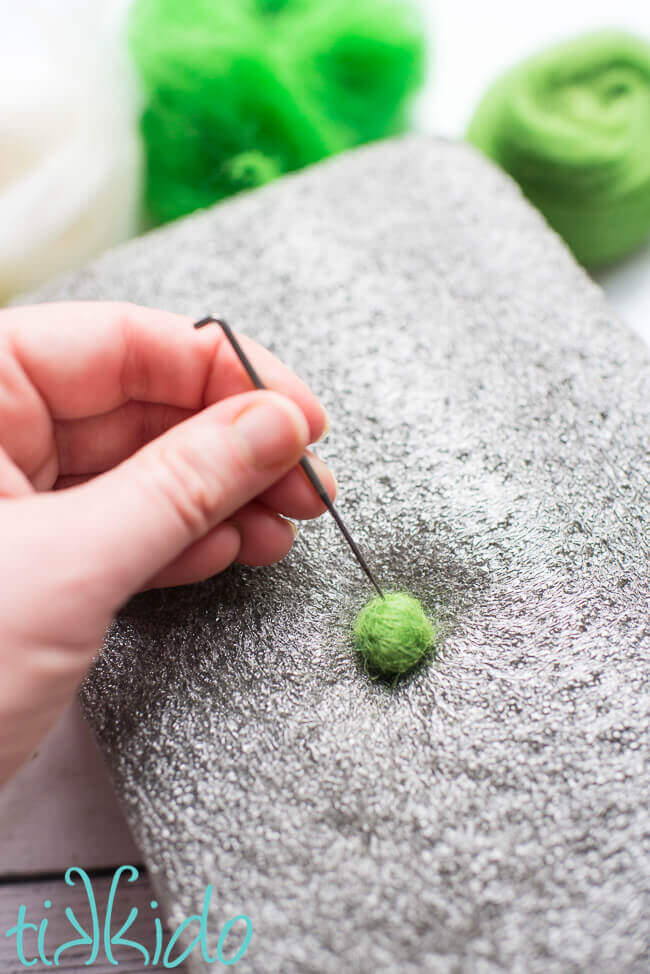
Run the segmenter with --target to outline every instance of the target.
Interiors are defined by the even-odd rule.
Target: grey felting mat
[[[214,884],[211,948],[223,922],[238,912],[251,915],[255,937],[236,970],[262,972],[598,972],[647,970],[650,878],[648,840],[650,365],[645,347],[613,319],[604,298],[510,181],[466,146],[416,137],[363,149],[246,195],[119,249],[40,297],[122,298],[199,315],[216,309],[278,353],[310,383],[330,410],[334,429],[321,450],[341,479],[340,508],[386,586],[411,589],[445,624],[440,657],[394,686],[368,679],[352,649],[350,624],[371,591],[327,517],[303,527],[293,554],[272,570],[234,569],[201,586],[140,596],[124,609],[83,692],[87,715],[101,743],[126,812],[172,924],[200,908],[206,883]],[[190,970],[204,970],[197,949]]]

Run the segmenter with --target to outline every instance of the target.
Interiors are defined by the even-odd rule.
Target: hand
[[[85,303],[46,305],[0,311],[0,783],[26,760],[73,696],[102,642],[104,630],[121,604],[140,589],[193,582],[219,572],[235,561],[261,566],[282,558],[292,545],[296,530],[284,517],[312,518],[324,509],[296,464],[309,444],[319,438],[326,428],[326,414],[309,390],[271,354],[249,340],[241,339],[258,372],[274,391],[250,391],[250,382],[219,327],[191,330],[191,319],[128,305]],[[322,463],[314,461],[332,498],[336,489],[333,477]]]

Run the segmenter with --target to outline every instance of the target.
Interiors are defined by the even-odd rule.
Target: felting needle
[[[383,600],[384,594],[376,580],[358,546],[352,537],[318,475],[307,457],[302,457],[300,464],[308,479],[334,520],[364,572],[379,595]],[[252,382],[256,388],[262,390],[266,388],[240,344],[228,323],[222,318],[214,316],[208,316],[194,323],[194,328],[199,329],[209,324],[216,324],[220,326]]]

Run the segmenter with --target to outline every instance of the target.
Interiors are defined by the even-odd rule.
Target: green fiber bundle
[[[366,605],[357,618],[354,629],[358,649],[371,667],[385,674],[398,675],[412,669],[432,646],[437,634],[436,630],[425,614],[419,602],[407,593],[386,593],[384,599],[378,596]]]
[[[239,191],[264,184],[283,172],[294,170],[356,144],[397,133],[406,127],[409,98],[423,81],[425,58],[423,32],[409,0],[146,0],[135,0],[129,20],[129,44],[141,81],[145,101],[141,124],[147,155],[147,205],[154,223],[163,223]]]
[[[650,44],[619,32],[604,32],[581,37],[536,55],[498,80],[486,93],[470,125],[467,138],[509,172],[572,249],[578,259],[587,266],[602,265],[619,258],[640,244],[650,231]]]

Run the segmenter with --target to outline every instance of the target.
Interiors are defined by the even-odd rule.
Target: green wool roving
[[[601,265],[621,257],[641,243],[650,231],[650,45],[639,38],[610,31],[584,36],[538,54],[506,74],[490,88],[479,105],[468,131],[468,139],[507,171],[573,250],[577,258],[587,266]]]
[[[409,99],[423,80],[425,63],[424,32],[410,0],[150,0],[135,0],[129,19],[129,43],[143,89],[145,103],[140,126],[147,151],[147,205],[155,224],[171,220],[243,189],[262,185],[282,173],[294,170],[353,145],[396,133],[407,127]]]
[[[438,631],[427,617],[417,599],[406,593],[394,592],[385,594],[384,599],[378,596],[366,605],[357,618],[354,629],[358,648],[369,666],[385,674],[399,675],[413,668],[433,645]]]

